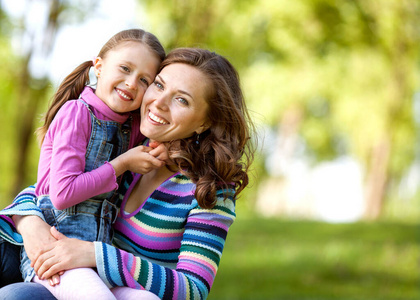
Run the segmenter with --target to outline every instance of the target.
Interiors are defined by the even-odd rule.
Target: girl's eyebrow
[[[130,64],[131,66],[132,62],[128,59],[121,59],[120,63],[125,64]]]
[[[178,89],[177,91],[180,93],[184,94],[190,97],[191,98],[193,98],[190,93],[187,92],[183,90]],[[158,77],[160,81],[162,81],[163,84],[167,84],[166,83],[162,77],[158,74],[156,77]]]

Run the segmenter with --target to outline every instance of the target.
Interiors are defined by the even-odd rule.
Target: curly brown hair
[[[77,67],[63,80],[53,97],[44,118],[44,124],[37,131],[38,139],[41,145],[46,133],[51,123],[58,111],[67,101],[71,100],[78,99],[83,90],[86,85],[89,85],[89,73],[90,69],[93,65],[93,61],[89,60],[84,62]],[[147,46],[159,59],[161,62],[165,57],[165,50],[155,35],[141,29],[127,29],[119,32],[110,38],[100,51],[97,57],[105,58],[108,52],[124,42],[132,41],[141,43]]]
[[[253,158],[253,149],[250,138],[250,133],[252,125],[240,85],[239,76],[236,70],[228,60],[222,56],[207,50],[196,48],[179,48],[170,52],[162,63],[159,71],[171,64],[178,63],[186,64],[195,67],[203,73],[213,85],[213,94],[206,99],[208,106],[207,119],[211,125],[208,129],[199,135],[195,134],[191,137],[172,143],[169,147],[171,157],[182,172],[196,183],[195,196],[201,208],[213,208],[216,200],[216,191],[221,188],[226,190],[235,187],[235,197],[249,184],[248,170]]]

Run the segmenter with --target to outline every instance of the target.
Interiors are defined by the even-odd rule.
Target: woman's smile
[[[153,121],[154,121],[163,125],[165,125],[169,124],[169,122],[161,118],[154,114],[150,111],[149,112],[149,118]]]

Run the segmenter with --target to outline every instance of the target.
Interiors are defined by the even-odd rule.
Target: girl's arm
[[[86,150],[90,136],[90,114],[86,107],[78,101],[69,101],[60,109],[49,128],[41,152],[38,176],[41,185],[37,191],[38,195],[49,194],[52,202],[57,209],[64,209],[82,202],[92,197],[118,188],[117,177],[128,170],[145,174],[153,168],[162,166],[162,161],[149,154],[152,149],[148,147],[140,146],[132,149],[109,162],[89,172],[84,172]],[[46,184],[43,182],[48,182],[49,191],[45,188]]]
[[[85,157],[91,132],[91,119],[89,111],[84,104],[79,101],[67,101],[58,112],[51,124],[47,132],[41,149],[41,153],[38,168],[38,185],[36,191],[38,195],[42,195],[49,194],[52,202],[57,209],[63,209],[74,205],[96,195],[111,191],[117,187],[115,175],[112,166],[105,164],[90,172],[84,172],[85,166]]]

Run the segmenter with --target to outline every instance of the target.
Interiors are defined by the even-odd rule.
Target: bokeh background
[[[257,152],[251,172],[251,183],[237,202],[237,219],[230,231],[218,274],[209,299],[420,299],[419,245],[420,187],[420,2],[416,0],[175,0],[0,0],[0,207],[8,205],[19,190],[35,181],[39,150],[34,133],[59,82],[79,64],[94,57],[105,42],[118,31],[138,26],[154,33],[168,50],[185,46],[208,48],[227,57],[239,71],[244,92],[256,128],[254,136]]]

